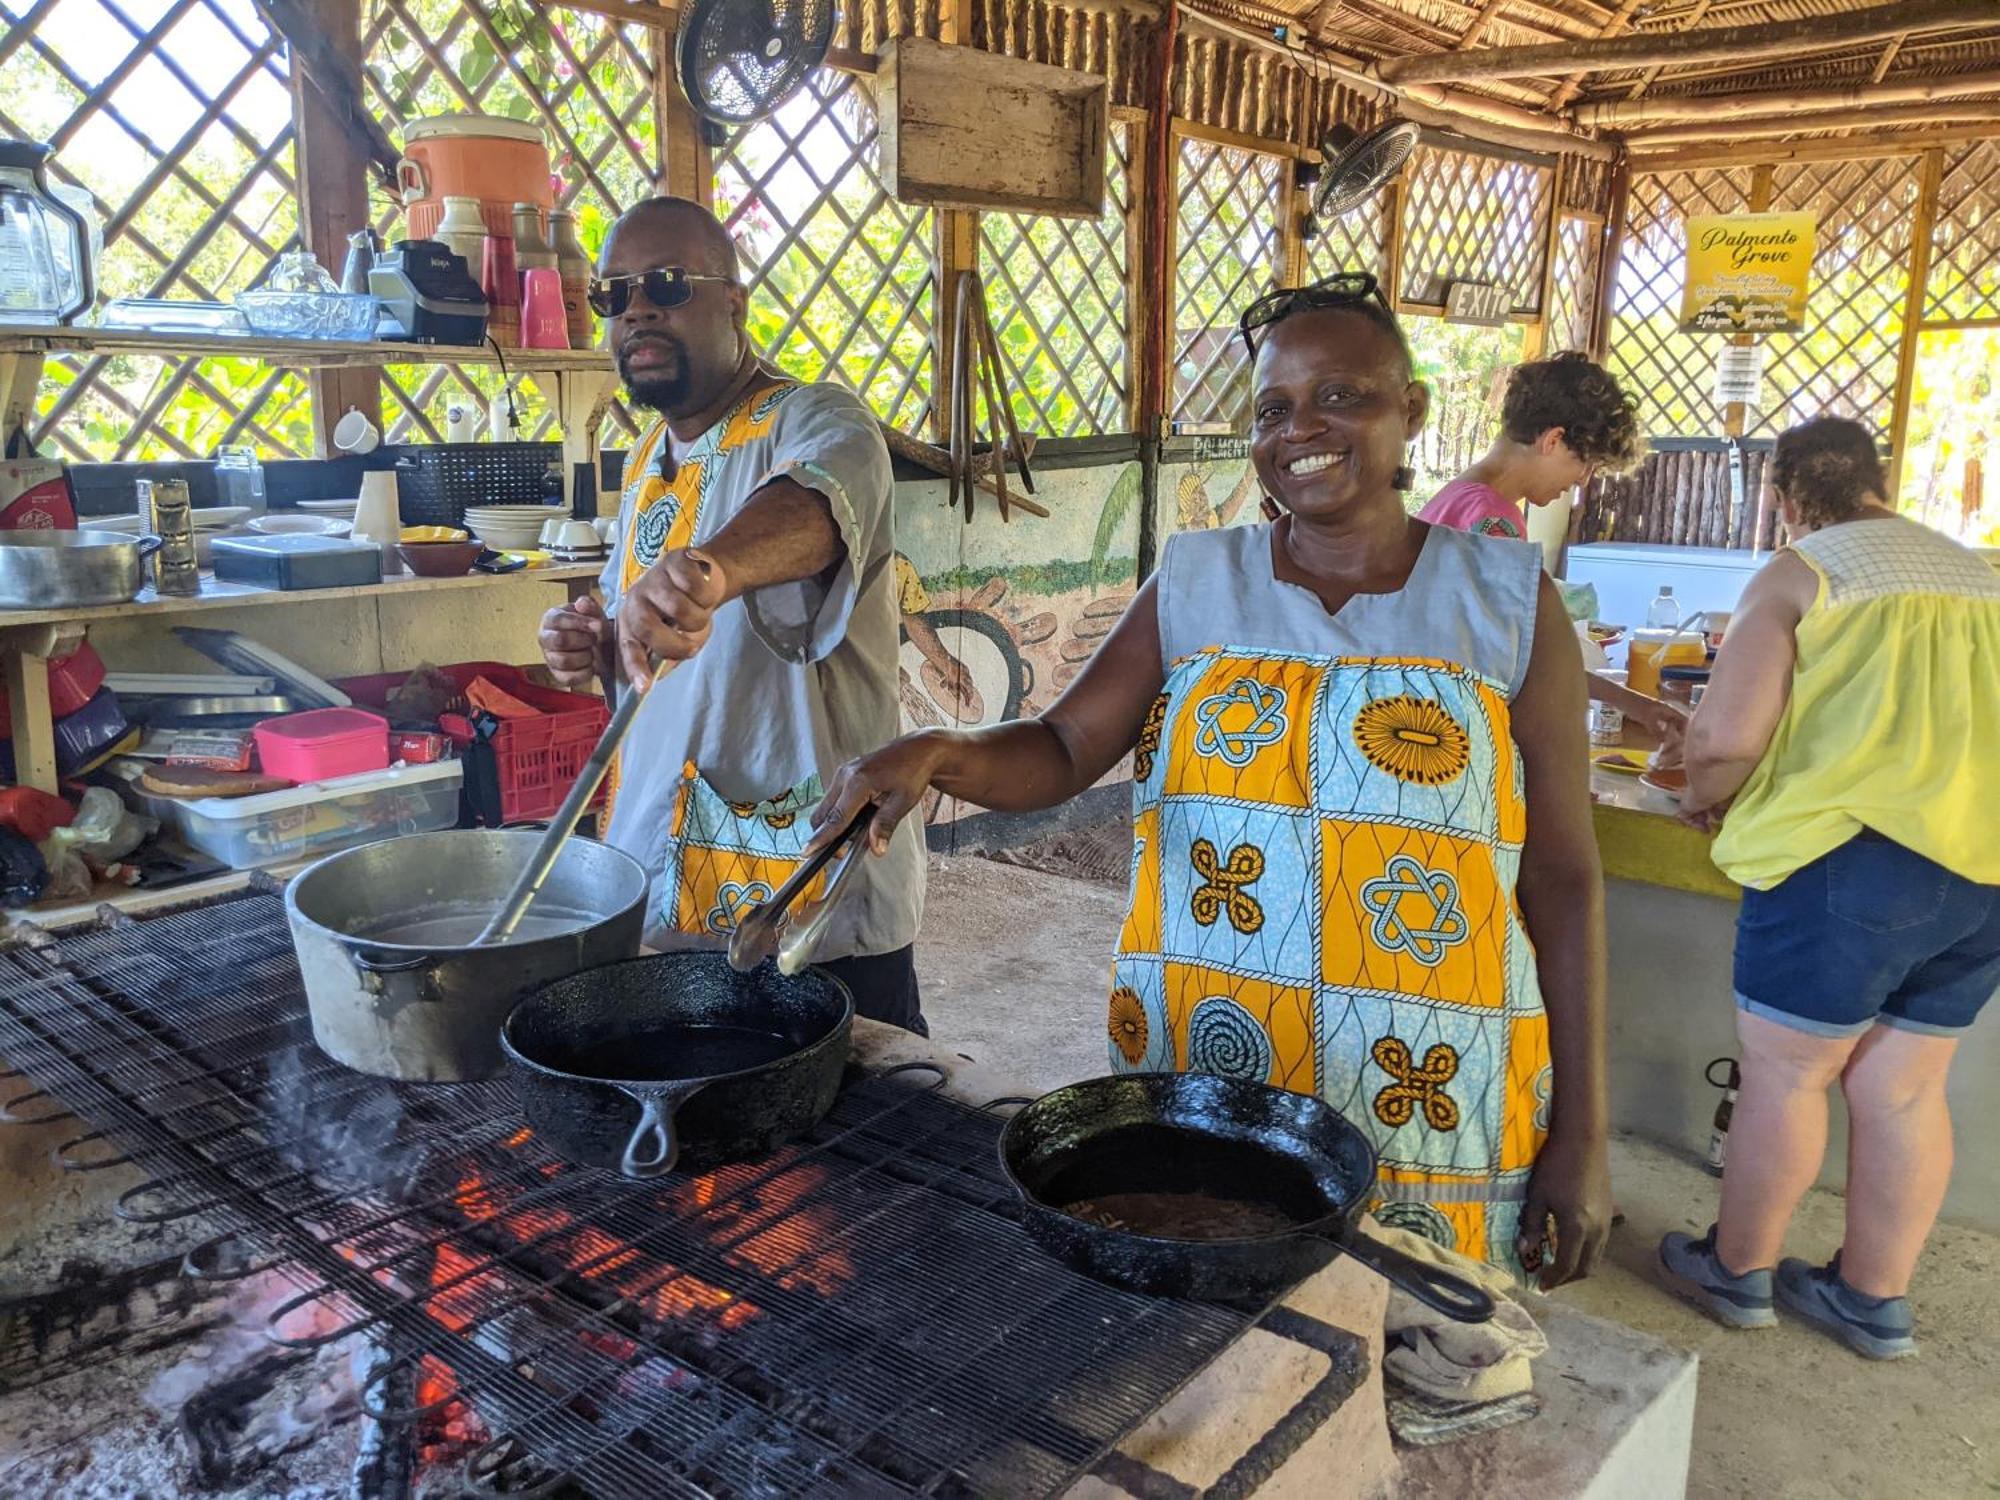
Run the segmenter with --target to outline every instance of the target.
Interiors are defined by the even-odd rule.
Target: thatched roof
[[[1616,130],[1640,148],[1654,124],[1674,120],[1685,138],[1700,117],[1725,122],[1765,112],[1797,114],[1791,130],[1757,124],[1756,136],[1817,134],[1810,116],[1824,111],[1835,130],[1921,130],[1929,123],[1988,121],[2000,132],[2000,5],[1944,0],[1538,0],[1185,0],[1188,7],[1251,28],[1290,25],[1293,37],[1362,75],[1391,82],[1408,97],[1448,108],[1484,100],[1495,117],[1533,127],[1519,112],[1596,136]],[[1876,127],[1855,117],[1879,107],[1892,107]],[[1717,101],[1710,106],[1673,109],[1675,99]],[[1745,33],[1739,46],[1731,33],[1743,27],[1772,28],[1769,33]],[[1605,54],[1612,38],[1629,58]],[[1539,51],[1526,59],[1506,55],[1522,47]],[[1410,72],[1407,58],[1430,58]]]

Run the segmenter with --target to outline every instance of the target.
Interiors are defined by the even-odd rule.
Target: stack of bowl
[[[489,547],[497,551],[525,551],[536,548],[544,523],[560,513],[554,508],[541,505],[468,506],[465,516],[465,525]]]

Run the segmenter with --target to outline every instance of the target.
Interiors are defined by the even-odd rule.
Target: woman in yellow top
[[[1131,753],[1135,777],[1132,900],[1113,960],[1107,1042],[1115,1071],[1210,1071],[1321,1096],[1371,1136],[1382,1164],[1373,1203],[1378,1217],[1469,1255],[1540,1270],[1549,1285],[1588,1272],[1608,1228],[1602,896],[1587,795],[1583,671],[1570,629],[1534,546],[1433,528],[1405,513],[1405,453],[1429,406],[1399,328],[1369,275],[1350,274],[1262,299],[1242,319],[1254,356],[1252,462],[1279,520],[1178,533],[1122,620],[1061,699],[1043,715],[977,729],[920,731],[841,769],[816,817],[824,834],[873,801],[878,845],[931,787],[992,809],[1039,810],[1081,793]]]
[[[1745,889],[1734,957],[1743,1073],[1717,1223],[1703,1240],[1669,1234],[1660,1252],[1670,1282],[1725,1324],[1769,1326],[1775,1299],[1873,1359],[1915,1354],[1906,1289],[1948,1183],[1952,1155],[1945,1078],[1958,1039],[2000,984],[2000,856],[1991,803],[2000,775],[2000,575],[1969,550],[1893,512],[1872,436],[1855,422],[1821,417],[1778,438],[1772,475],[1791,541],[1746,590],[1688,735],[1686,820],[1721,827],[1713,857]],[[1790,1216],[1819,1171],[1828,1133],[1827,1089],[1839,1080],[1851,1119],[1844,1245],[1827,1267],[1777,1257]]]

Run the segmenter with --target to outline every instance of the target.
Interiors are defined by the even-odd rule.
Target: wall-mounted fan
[[[704,138],[712,145],[721,145],[727,127],[744,125],[772,113],[824,60],[831,42],[834,14],[833,0],[697,0],[683,14],[676,35],[676,69],[682,90],[704,122]]]
[[[1311,209],[1303,229],[1307,239],[1318,233],[1320,224],[1338,218],[1373,199],[1376,193],[1402,170],[1420,142],[1422,128],[1413,121],[1392,120],[1363,134],[1341,123],[1330,128],[1321,140],[1322,163],[1312,193]]]

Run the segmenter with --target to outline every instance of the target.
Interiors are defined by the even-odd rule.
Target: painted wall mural
[[[904,728],[970,727],[1039,712],[1054,702],[1117,624],[1136,594],[1143,485],[1139,463],[1040,470],[1036,496],[1052,513],[1047,519],[1020,513],[1003,523],[990,496],[983,495],[973,521],[946,506],[944,481],[900,483],[897,488],[898,585],[903,616],[901,687]],[[1242,441],[1203,440],[1190,461],[1161,465],[1158,534],[1258,521],[1257,488]],[[977,811],[932,793],[926,804],[927,821],[944,822]],[[1120,763],[1100,785],[1130,780],[1129,763]]]

